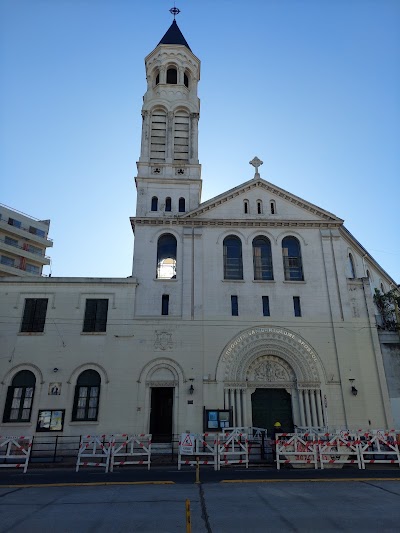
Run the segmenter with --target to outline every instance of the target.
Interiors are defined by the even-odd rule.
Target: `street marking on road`
[[[36,488],[55,487],[94,486],[121,485],[165,485],[176,484],[172,481],[140,481],[124,482],[120,482],[83,482],[61,483],[42,483],[22,484],[4,485],[0,485],[0,489],[5,488]]]
[[[288,482],[351,482],[376,481],[400,481],[400,478],[395,478],[335,478],[307,479],[249,479],[221,480],[220,483],[265,483]]]

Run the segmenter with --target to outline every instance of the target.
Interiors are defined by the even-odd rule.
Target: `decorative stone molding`
[[[156,351],[167,351],[172,350],[173,346],[172,335],[173,334],[167,331],[155,331],[156,338],[154,343],[154,347]]]
[[[138,383],[144,381],[147,383],[157,382],[158,384],[164,382],[170,382],[182,383],[187,382],[182,368],[177,362],[169,358],[165,357],[161,358],[155,359],[146,364],[142,369],[139,376]],[[168,379],[163,378],[159,380],[151,378],[159,371],[164,369],[171,373],[171,379],[167,378]]]
[[[176,381],[146,381],[146,387],[153,387],[151,388],[160,387],[174,387],[178,386],[178,382]]]
[[[272,327],[257,327],[246,330],[239,334],[226,346],[221,355],[217,366],[216,379],[225,382],[250,382],[259,384],[263,382],[269,385],[276,383],[280,386],[284,383],[292,387],[296,382],[300,385],[305,383],[310,384],[315,388],[319,386],[323,372],[322,364],[313,348],[298,334],[284,328]]]

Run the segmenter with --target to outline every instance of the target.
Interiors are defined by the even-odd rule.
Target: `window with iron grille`
[[[75,389],[75,393],[72,417],[73,421],[93,421],[98,420],[99,402],[101,379],[99,373],[93,370],[86,370],[79,375]]]
[[[243,279],[242,249],[242,245],[241,240],[237,237],[232,235],[225,238],[223,242],[224,260],[224,279]]]
[[[14,377],[11,384],[8,388],[6,402],[3,417],[3,422],[29,422],[31,417],[33,399],[36,379],[34,375],[31,371],[24,370],[17,373]]]
[[[108,310],[108,299],[87,299],[86,302],[85,316],[84,319],[83,332],[105,332],[106,330]]]
[[[282,252],[283,256],[284,270],[285,280],[290,281],[304,281],[303,272],[302,261],[300,244],[297,238],[291,236],[289,237],[285,237],[282,241]]]
[[[21,332],[43,332],[45,323],[48,302],[48,298],[26,298],[25,303],[24,312],[21,327]]]
[[[261,236],[257,236],[253,241],[253,255],[254,277],[255,280],[273,280],[273,272],[272,261],[271,244],[268,238]]]

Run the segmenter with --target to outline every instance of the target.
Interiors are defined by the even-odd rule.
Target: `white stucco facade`
[[[396,284],[344,227],[342,219],[262,179],[258,171],[249,170],[249,181],[201,204],[201,169],[198,158],[197,133],[200,108],[197,92],[201,66],[174,23],[155,50],[146,57],[147,91],[144,98],[141,155],[138,163],[136,216],[130,220],[135,234],[134,263],[131,279],[51,278],[0,279],[0,314],[6,318],[0,325],[0,406],[2,431],[15,432],[15,427],[23,427],[25,432],[35,433],[39,410],[65,410],[62,434],[122,432],[159,432],[162,440],[185,431],[200,432],[207,429],[206,410],[229,410],[231,423],[240,426],[254,426],[256,418],[270,425],[272,417],[287,416],[288,426],[389,427],[394,423],[377,329],[372,295],[375,287],[388,290]],[[10,420],[12,379],[25,369],[36,377],[28,420]],[[79,378],[87,370],[95,371],[101,381],[93,388],[94,416],[79,415],[79,401],[86,404]],[[44,331],[27,331],[27,302],[46,301]],[[89,302],[107,301],[105,331],[87,331]],[[259,260],[256,241],[269,245],[268,262]],[[275,397],[261,391],[276,391],[289,401],[283,412]],[[287,249],[288,237],[299,246],[295,256]],[[51,394],[51,384],[57,383],[57,394]],[[237,248],[228,249],[229,239]],[[255,406],[255,393],[261,398]]]

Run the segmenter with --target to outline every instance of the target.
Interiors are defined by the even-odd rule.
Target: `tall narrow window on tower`
[[[185,207],[185,198],[181,197],[180,199],[179,197],[179,212],[185,212],[186,208]]]
[[[157,279],[176,279],[176,266],[177,246],[177,242],[175,237],[171,234],[164,234],[158,239],[157,252]]]
[[[166,155],[166,114],[164,110],[154,110],[152,114],[151,121],[151,137],[150,160],[157,162],[164,162]]]
[[[189,114],[184,111],[179,111],[175,113],[174,126],[174,160],[177,161],[187,162],[189,159]]]
[[[188,89],[189,87],[189,78],[186,72],[184,74],[184,84]]]

